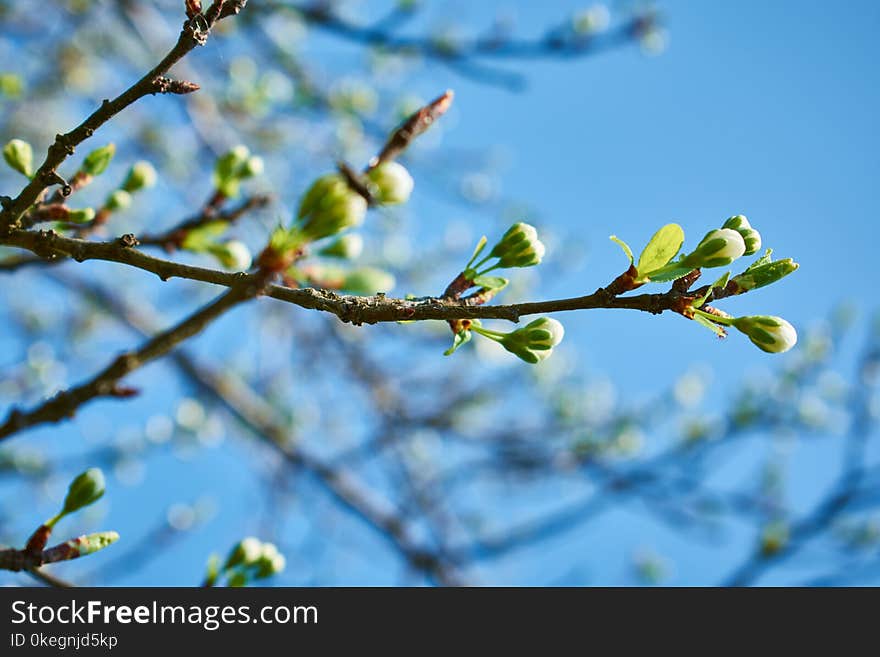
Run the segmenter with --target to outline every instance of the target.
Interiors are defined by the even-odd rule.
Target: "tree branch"
[[[100,107],[78,126],[66,134],[58,134],[53,144],[49,147],[46,158],[28,183],[15,199],[7,199],[0,214],[0,230],[17,227],[22,217],[48,187],[54,184],[61,184],[68,190],[68,184],[57,174],[57,168],[75,151],[75,147],[93,135],[96,130],[117,114],[144,96],[159,93],[182,93],[164,75],[177,62],[197,46],[204,45],[211,29],[217,20],[236,13],[244,6],[246,0],[215,0],[206,12],[186,21],[176,44],[154,68],[113,100],[104,100]]]
[[[402,299],[380,295],[369,297],[339,294],[326,290],[267,285],[264,295],[305,308],[332,313],[342,321],[358,325],[385,322],[470,319],[497,319],[517,322],[523,316],[543,313],[595,309],[627,309],[659,314],[668,310],[677,311],[707,289],[684,293],[674,289],[667,292],[621,297],[603,287],[591,294],[570,298],[505,305],[470,305],[467,301],[436,298]],[[260,273],[244,274],[221,271],[179,263],[150,256],[132,247],[138,242],[131,234],[111,242],[95,242],[62,236],[52,231],[15,231],[0,238],[0,244],[23,248],[50,260],[60,257],[68,257],[77,261],[96,260],[120,263],[156,274],[164,281],[174,277],[231,287],[242,281],[256,281]]]
[[[118,383],[123,377],[146,364],[164,355],[186,339],[199,333],[211,322],[236,305],[254,297],[261,291],[261,275],[252,276],[240,275],[239,282],[213,302],[198,311],[175,326],[160,333],[137,349],[121,354],[109,365],[91,379],[73,388],[61,392],[26,413],[14,408],[0,428],[0,441],[18,432],[41,424],[58,422],[72,416],[83,405],[96,397],[128,397],[136,393],[133,389],[119,387]]]

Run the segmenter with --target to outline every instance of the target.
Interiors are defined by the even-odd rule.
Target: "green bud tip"
[[[510,227],[499,242],[494,246],[488,257],[499,257],[498,267],[506,268],[511,267],[526,267],[536,265],[540,263],[545,253],[545,246],[538,238],[536,229],[530,224],[519,222]]]
[[[67,542],[69,546],[78,552],[78,556],[84,556],[101,550],[116,542],[119,538],[119,534],[114,531],[107,531],[80,536]]]
[[[105,491],[105,479],[102,471],[98,468],[91,468],[77,476],[70,484],[60,516],[67,515],[92,504],[102,497]]]
[[[105,202],[105,207],[111,211],[117,211],[127,209],[132,204],[132,197],[128,192],[123,189],[119,189],[112,192],[107,198]]]
[[[414,188],[414,181],[406,168],[397,162],[391,161],[382,163],[369,171],[367,178],[372,184],[372,193],[378,203],[385,205],[401,204],[407,202]]]
[[[770,353],[783,353],[792,348],[797,342],[797,333],[793,326],[782,318],[774,316],[745,316],[733,320],[732,325],[747,336],[757,346],[764,351]]]
[[[248,178],[258,176],[262,174],[264,170],[264,162],[262,158],[258,156],[251,156],[246,161],[241,170],[241,178]]]
[[[157,179],[157,174],[155,168],[148,161],[137,161],[131,168],[122,186],[122,190],[132,193],[154,186]]]
[[[115,144],[111,143],[105,146],[92,151],[86,157],[80,169],[88,175],[95,176],[102,174],[107,168],[115,153]]]
[[[20,139],[12,139],[3,147],[3,156],[8,165],[15,170],[30,178],[33,173],[33,149],[29,143]]]

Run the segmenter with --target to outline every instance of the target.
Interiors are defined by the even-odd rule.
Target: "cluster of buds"
[[[523,222],[519,222],[512,225],[484,258],[477,260],[485,248],[487,242],[485,236],[481,239],[463,273],[461,277],[472,283],[492,270],[503,268],[517,268],[535,266],[541,263],[545,253],[545,247],[538,237],[537,230],[531,225]],[[481,268],[493,259],[497,261],[482,270]]]
[[[545,247],[538,237],[537,230],[530,224],[519,222],[511,226],[485,257],[478,260],[488,242],[485,236],[481,238],[465,268],[447,288],[444,297],[457,299],[470,288],[477,287],[477,291],[464,299],[472,305],[483,304],[508,285],[508,279],[486,275],[495,269],[528,267],[540,264],[545,254]],[[561,341],[564,333],[563,327],[557,320],[541,318],[509,334],[484,328],[478,321],[465,320],[450,322],[454,337],[452,346],[445,351],[445,355],[450,355],[470,340],[472,331],[497,342],[526,362],[534,364],[544,360],[552,353],[552,348]]]
[[[262,174],[264,166],[263,160],[258,156],[252,155],[247,147],[243,145],[238,145],[227,152],[217,160],[213,174],[213,183],[219,194],[226,198],[236,198],[239,194],[241,181]]]
[[[250,581],[264,579],[282,572],[287,564],[285,558],[273,543],[263,542],[253,537],[249,537],[242,540],[233,547],[225,562],[221,565],[216,557],[212,557],[209,563],[205,582],[206,586],[213,586],[224,576],[229,587],[241,587],[247,585]]]
[[[736,215],[731,217],[723,224],[722,228],[735,230],[740,234],[744,241],[745,247],[744,255],[748,256],[756,253],[761,248],[762,240],[759,232],[752,227],[747,219],[744,215]]]
[[[307,243],[335,235],[347,229],[358,227],[363,223],[367,209],[367,201],[359,193],[352,189],[346,179],[340,174],[328,174],[315,181],[302,198],[294,225],[294,229]]]
[[[544,360],[550,356],[554,347],[561,343],[564,336],[564,326],[558,321],[552,318],[540,317],[521,328],[508,333],[504,333],[488,330],[480,326],[474,326],[473,330],[478,333],[501,344],[504,348],[529,364],[535,364]]]

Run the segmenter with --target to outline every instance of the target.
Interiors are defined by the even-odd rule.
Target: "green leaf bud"
[[[51,527],[62,517],[92,504],[102,497],[105,491],[105,481],[103,473],[99,468],[91,468],[77,476],[70,484],[61,512],[48,523]]]
[[[495,245],[490,253],[490,257],[500,258],[497,266],[504,268],[533,266],[540,263],[545,253],[545,246],[538,238],[536,229],[528,223],[519,222],[510,227],[499,242]]]
[[[115,144],[110,143],[89,153],[84,160],[81,167],[81,171],[91,176],[96,176],[102,174],[107,168],[115,153]]]
[[[101,550],[116,542],[119,538],[119,534],[114,531],[106,531],[84,535],[74,539],[67,541],[67,545],[76,551],[74,558],[77,556],[84,556]]]
[[[414,181],[406,168],[397,162],[392,161],[382,163],[369,171],[367,177],[371,184],[371,191],[375,199],[379,204],[388,205],[401,204],[407,202],[414,188]]]
[[[8,165],[15,170],[29,178],[33,175],[33,149],[29,143],[20,139],[12,139],[3,147],[3,156]]]
[[[797,343],[797,333],[793,326],[782,318],[774,316],[746,316],[733,319],[732,325],[747,336],[757,346],[764,351],[770,353],[783,353],[792,348]]]
[[[104,204],[107,209],[114,212],[126,209],[132,205],[132,197],[130,193],[123,189],[118,189],[109,194]]]
[[[157,174],[155,168],[148,161],[137,161],[130,169],[126,178],[121,187],[125,192],[134,193],[155,185],[157,178]]]
[[[748,268],[745,272],[734,277],[732,281],[737,287],[738,293],[746,292],[755,289],[774,283],[798,269],[799,265],[790,258],[769,262],[753,267]]]

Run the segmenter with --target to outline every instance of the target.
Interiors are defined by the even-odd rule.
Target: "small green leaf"
[[[631,249],[628,244],[618,238],[614,234],[608,238],[610,239],[621,247],[630,261],[630,264],[633,264],[634,260],[633,254]]]
[[[471,267],[471,266],[482,252],[486,246],[488,241],[486,236],[484,234],[478,242],[475,248],[471,258],[466,265],[466,269]]]
[[[673,281],[680,278],[693,271],[693,267],[677,267],[672,265],[668,265],[662,269],[652,272],[648,279],[653,282],[664,282]]]
[[[684,232],[678,224],[671,223],[662,227],[653,235],[640,256],[637,268],[640,278],[647,278],[650,273],[664,267],[677,255],[684,241]]]
[[[772,262],[772,255],[773,249],[768,248],[762,256],[757,260],[750,265],[743,273],[747,273],[759,267]]]
[[[443,353],[446,356],[452,355],[457,349],[471,340],[472,334],[470,330],[463,330],[455,334],[452,346]]]
[[[472,281],[473,285],[476,286],[492,290],[498,290],[502,289],[508,285],[509,281],[508,279],[502,277],[484,276],[477,276]]]

